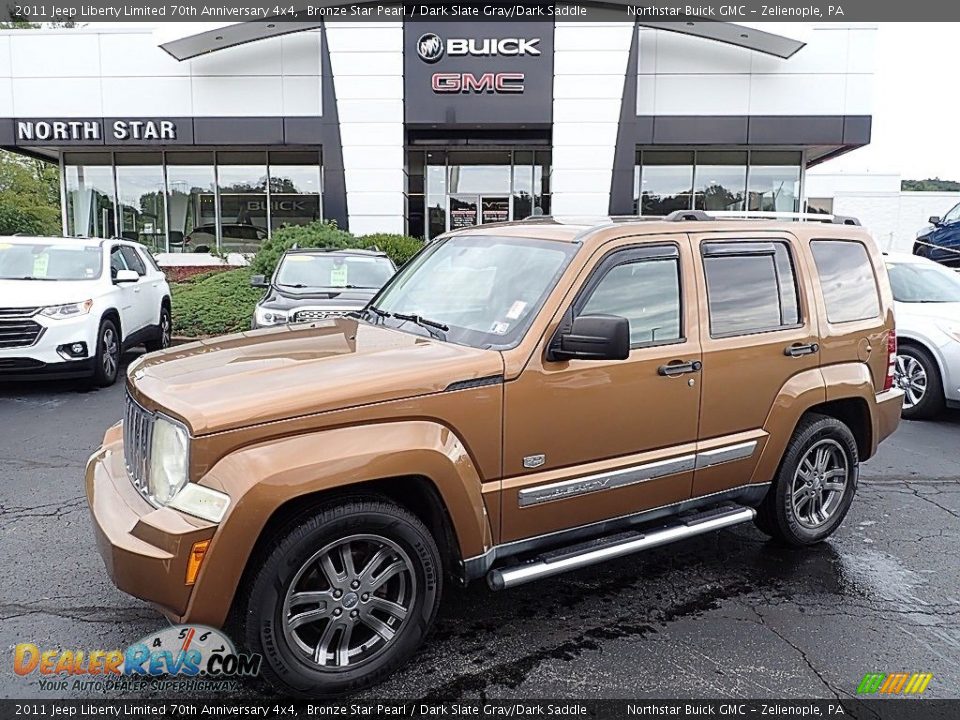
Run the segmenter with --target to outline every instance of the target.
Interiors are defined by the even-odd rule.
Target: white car
[[[142,245],[118,239],[12,237],[0,237],[0,381],[38,377],[91,377],[96,384],[106,387],[116,380],[123,350],[143,343],[149,352],[169,346],[172,326],[169,285],[150,253]]]
[[[898,350],[894,380],[904,391],[903,417],[910,419],[924,419],[933,417],[945,407],[960,408],[960,273],[923,258],[906,254],[886,254],[885,259],[894,296]]]

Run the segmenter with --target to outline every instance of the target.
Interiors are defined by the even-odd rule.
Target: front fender
[[[232,503],[209,547],[188,606],[182,621],[222,627],[248,560],[268,520],[280,506],[298,497],[375,480],[420,476],[432,482],[447,508],[461,553],[464,558],[484,553],[492,544],[492,535],[482,495],[480,476],[463,443],[451,429],[432,421],[404,421],[353,426],[310,433],[250,446],[234,452],[218,461],[200,483],[227,492]]]

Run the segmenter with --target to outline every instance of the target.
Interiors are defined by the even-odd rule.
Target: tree
[[[59,172],[55,165],[39,160],[25,157],[6,151],[0,151],[0,235],[19,233],[34,235],[61,235]]]
[[[938,178],[930,178],[923,180],[901,180],[901,191],[926,192],[955,192],[960,191],[960,182],[949,180],[942,180]]]

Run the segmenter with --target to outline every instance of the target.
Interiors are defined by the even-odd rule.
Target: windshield
[[[0,240],[0,279],[54,281],[93,280],[99,278],[101,273],[101,248],[97,245],[91,245],[80,242],[41,242],[11,243]]]
[[[960,274],[932,263],[889,263],[887,267],[895,301],[906,303],[929,303],[960,302]]]
[[[395,271],[388,259],[381,257],[349,256],[324,254],[288,254],[282,261],[275,278],[275,284],[282,287],[305,288],[381,288]]]
[[[548,295],[580,246],[570,243],[533,239],[467,235],[451,237],[428,246],[400,271],[372,305],[382,312],[422,318],[445,326],[443,337],[451,342],[485,348],[508,348],[518,344]],[[409,320],[383,316],[378,321],[414,332],[430,332]]]

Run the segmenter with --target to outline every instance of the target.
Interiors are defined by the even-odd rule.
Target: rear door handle
[[[688,361],[686,362],[678,360],[658,367],[658,375],[671,377],[688,373],[692,373],[699,372],[702,367],[701,361]]]
[[[796,343],[785,348],[784,353],[786,356],[797,357],[817,353],[819,350],[819,345],[815,343],[804,344]]]

